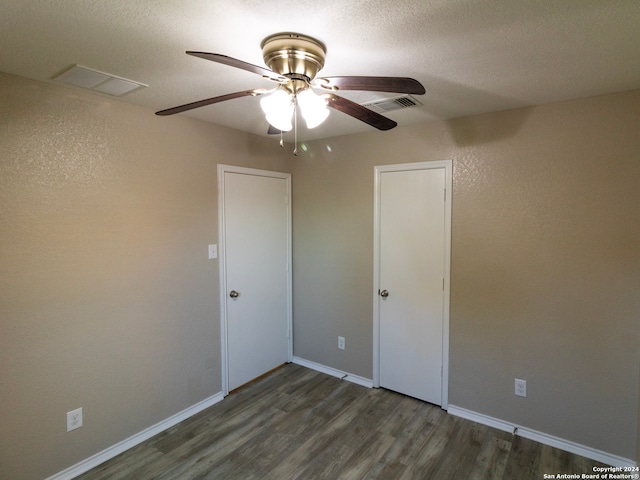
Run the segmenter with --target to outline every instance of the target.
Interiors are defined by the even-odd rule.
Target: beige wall
[[[453,160],[452,249],[449,403],[630,459],[636,458],[640,349],[640,90],[619,94],[422,125],[311,142],[305,156],[296,159],[293,167],[294,247],[294,311],[295,355],[371,379],[372,373],[373,195],[373,165],[448,159]],[[514,396],[514,377],[527,379],[528,398]],[[346,351],[337,350],[337,335],[346,336]]]
[[[100,96],[0,74],[0,273],[0,406],[0,479],[40,479],[52,475],[221,391],[219,320],[218,262],[207,258],[207,244],[217,243],[217,162],[286,171],[290,157],[271,141],[181,117],[156,117],[152,111]],[[83,406],[84,427],[66,434],[66,412]]]
[[[217,242],[216,165],[222,163],[293,172],[294,206],[294,329],[295,355],[369,378],[372,372],[372,267],[373,165],[452,158],[454,164],[450,403],[629,458],[636,456],[639,407],[639,267],[640,91],[310,143],[307,152],[292,160],[275,142],[181,117],[159,118],[149,111],[113,99],[0,74],[0,272],[0,478],[38,479],[56,473],[220,391],[218,264],[206,259],[206,244]],[[65,412],[83,406],[85,427],[70,433],[65,432]],[[513,396],[513,377],[527,378],[529,395],[525,400]],[[337,335],[347,337],[347,350],[337,350]]]

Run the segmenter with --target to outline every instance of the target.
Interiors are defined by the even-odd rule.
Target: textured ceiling
[[[263,66],[260,43],[268,35],[286,30],[316,37],[327,45],[327,60],[320,75],[410,76],[422,82],[427,94],[418,98],[424,105],[386,114],[403,125],[640,88],[640,0],[437,0],[295,0],[49,0],[2,0],[0,23],[0,71],[49,82],[74,63],[150,85],[119,98],[125,101],[159,110],[202,99],[247,89],[273,86],[269,81],[251,73],[184,54],[186,50],[220,53]],[[256,98],[246,97],[181,114],[265,136],[267,127]],[[369,126],[332,109],[329,119],[315,130],[300,128],[299,139],[314,139],[371,130]],[[343,93],[359,103],[382,98],[382,93]]]

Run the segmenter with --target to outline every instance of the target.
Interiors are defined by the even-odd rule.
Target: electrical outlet
[[[527,396],[526,387],[526,380],[518,379],[516,377],[515,382],[515,395],[525,397]]]
[[[342,350],[346,349],[345,348],[345,337],[339,336],[338,339],[338,348]]]
[[[74,410],[67,413],[67,433],[78,428],[82,427],[83,423],[82,407]]]

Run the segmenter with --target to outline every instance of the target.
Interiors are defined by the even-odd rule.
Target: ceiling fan
[[[297,114],[298,108],[309,128],[313,128],[323,122],[329,114],[329,107],[351,116],[380,130],[388,130],[397,126],[396,122],[367,108],[334,93],[339,90],[352,90],[386,92],[421,95],[425,93],[424,87],[415,79],[404,77],[339,76],[316,78],[317,73],[323,68],[327,49],[323,43],[311,37],[296,33],[278,33],[265,38],[261,44],[264,62],[269,68],[260,67],[222,54],[188,51],[187,54],[254,73],[277,83],[274,89],[255,89],[226,94],[159,111],[157,115],[170,115],[221,102],[247,96],[264,96],[261,100],[261,106],[269,123],[269,133],[280,133],[293,129],[297,134]],[[322,94],[314,93],[314,89],[319,90]]]

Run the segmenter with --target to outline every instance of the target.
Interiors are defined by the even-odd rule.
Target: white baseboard
[[[80,475],[152,437],[209,407],[221,401],[224,397],[221,392],[210,397],[132,436],[88,458],[54,475],[47,478],[46,480],[70,480]]]
[[[293,359],[293,363],[336,377],[349,381],[368,388],[373,388],[373,380],[339,370],[311,361],[294,356]]]
[[[511,432],[516,431],[516,435],[578,455],[616,467],[633,467],[637,465],[635,461],[602,451],[567,440],[563,439],[502,420],[449,404],[447,411],[450,414],[485,425],[504,431]]]

